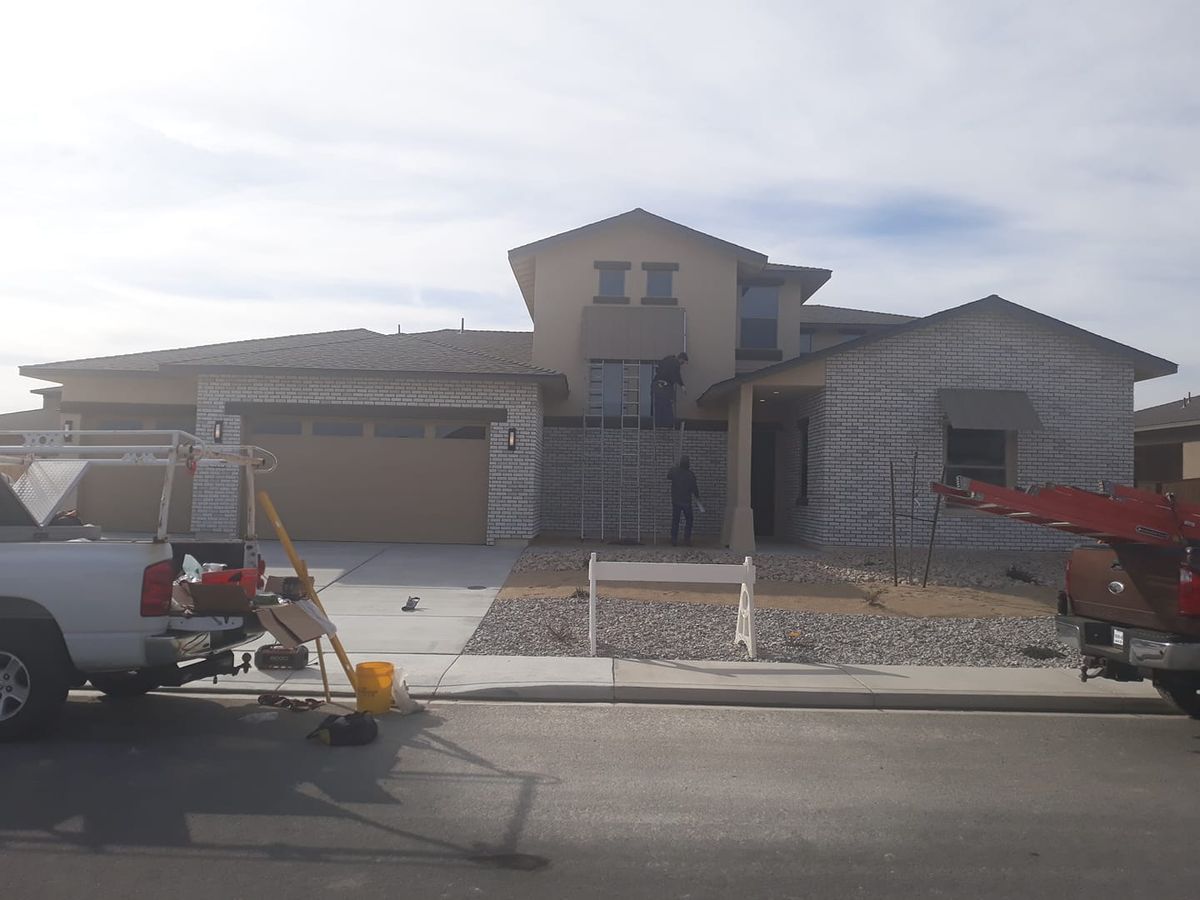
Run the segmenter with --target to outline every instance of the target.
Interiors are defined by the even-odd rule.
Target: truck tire
[[[160,686],[159,681],[149,672],[142,670],[128,672],[114,672],[89,675],[89,681],[94,688],[107,696],[118,699],[137,698]]]
[[[32,738],[44,733],[55,721],[66,699],[72,674],[70,662],[55,625],[51,622],[7,620],[0,624],[0,742]]]
[[[1200,719],[1200,673],[1187,672],[1183,673],[1165,672],[1155,676],[1154,684],[1160,695],[1179,711],[1193,718]]]

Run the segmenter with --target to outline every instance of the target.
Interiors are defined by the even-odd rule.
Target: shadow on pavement
[[[0,851],[174,854],[184,850],[189,857],[241,859],[254,858],[316,862],[466,864],[525,870],[543,869],[549,861],[519,852],[522,835],[536,802],[538,786],[554,781],[535,773],[509,771],[436,733],[444,720],[434,711],[379,718],[380,738],[365,747],[330,747],[304,738],[332,708],[307,713],[267,710],[250,701],[231,705],[203,698],[151,695],[131,702],[77,698],[68,704],[56,734],[39,742],[2,747],[4,800],[0,807]],[[496,821],[480,822],[481,833],[494,839],[462,840],[411,825],[422,817],[398,811],[413,793],[428,807],[429,782],[443,782],[447,792],[480,782],[512,795],[511,813],[496,840]],[[405,756],[420,755],[420,771],[404,770]]]

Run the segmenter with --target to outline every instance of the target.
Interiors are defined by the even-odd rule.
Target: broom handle
[[[273,526],[281,543],[309,598],[324,615],[328,615],[307,572],[305,565],[299,556],[266,490],[260,490],[257,495],[260,506]],[[328,636],[353,690],[357,691],[357,683],[353,667],[338,636],[334,633]]]

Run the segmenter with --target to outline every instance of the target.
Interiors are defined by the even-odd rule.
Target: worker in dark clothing
[[[685,522],[684,544],[691,547],[694,515],[692,505],[692,497],[700,498],[696,477],[690,468],[690,461],[687,455],[682,455],[677,465],[668,470],[667,478],[671,483],[672,516],[671,521],[671,546],[677,546],[680,520],[681,516]]]
[[[653,404],[654,424],[661,427],[673,427],[675,419],[674,411],[676,386],[683,387],[682,368],[689,360],[686,351],[667,356],[657,362],[654,378]]]

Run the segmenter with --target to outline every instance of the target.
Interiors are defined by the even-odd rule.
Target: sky
[[[358,327],[388,332],[454,327],[526,329],[532,327],[507,262],[507,249],[638,206],[789,263],[831,268],[835,274],[813,302],[922,315],[994,293],[1181,364],[1179,374],[1137,386],[1139,408],[1200,391],[1197,223],[1200,219],[1200,4],[1188,2],[781,2],[512,2],[62,3],[7,5],[0,35],[0,412],[39,406],[27,392],[46,383],[18,376],[18,365],[265,336]]]

